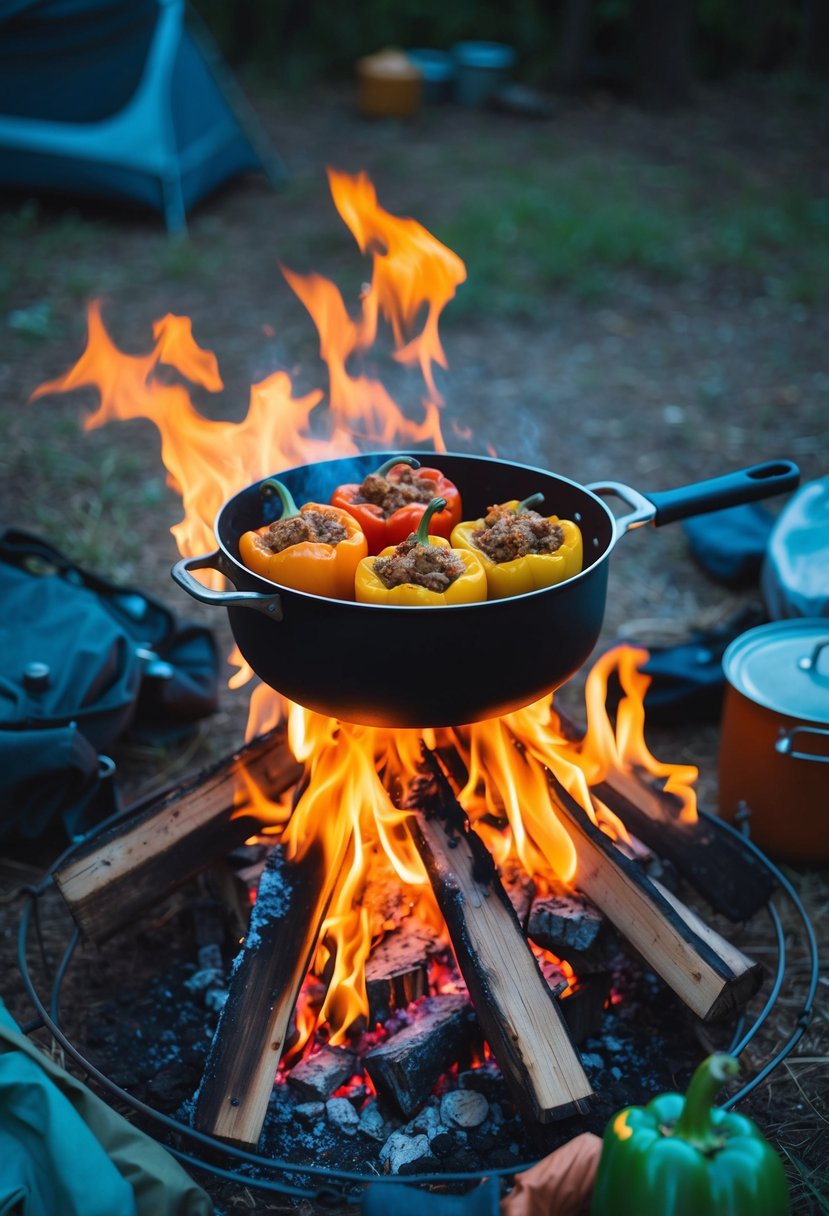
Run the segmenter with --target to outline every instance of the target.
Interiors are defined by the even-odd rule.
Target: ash
[[[530,1126],[519,1117],[495,1063],[455,1068],[442,1077],[420,1110],[408,1120],[371,1090],[358,1061],[356,1075],[326,1101],[308,1101],[281,1080],[274,1088],[257,1153],[297,1166],[314,1164],[373,1175],[382,1172],[410,1175],[518,1169],[585,1130],[601,1134],[609,1118],[624,1105],[643,1103],[664,1090],[683,1089],[704,1052],[700,1044],[701,1025],[662,982],[623,949],[613,960],[612,998],[599,1034],[583,1042],[580,1055],[596,1096],[587,1113],[545,1126]],[[112,942],[96,953],[88,983],[102,998],[90,1000],[75,1039],[95,1066],[116,1085],[160,1113],[189,1125],[207,1053],[218,1021],[223,978],[192,963],[192,943],[172,943],[170,934],[143,934],[128,951]],[[264,903],[272,916],[280,906],[279,884]],[[162,954],[170,962],[162,976],[153,973]]]

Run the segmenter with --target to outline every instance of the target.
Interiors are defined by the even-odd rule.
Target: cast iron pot
[[[596,645],[604,617],[610,552],[624,533],[646,523],[660,524],[795,489],[800,471],[789,461],[770,462],[674,490],[644,496],[626,485],[610,482],[583,486],[551,472],[495,459],[460,454],[429,455],[429,460],[461,489],[464,519],[481,518],[491,504],[544,493],[543,511],[578,522],[584,538],[584,569],[579,575],[553,587],[502,600],[438,608],[375,606],[330,599],[285,588],[249,571],[239,558],[238,540],[243,533],[273,521],[280,513],[279,502],[263,495],[256,482],[225,502],[214,524],[219,547],[213,554],[180,560],[171,570],[174,580],[199,602],[226,607],[237,647],[261,680],[306,708],[347,721],[386,727],[457,726],[514,711],[555,690],[580,668]],[[389,457],[409,453],[381,452],[297,467],[278,473],[299,505],[307,501],[328,502],[337,484],[359,482]],[[235,592],[208,591],[190,572],[202,569],[217,570],[235,586]],[[617,519],[603,498],[616,497],[631,510]]]

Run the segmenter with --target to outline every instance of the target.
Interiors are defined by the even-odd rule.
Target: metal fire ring
[[[302,1164],[259,1155],[231,1145],[153,1109],[117,1085],[97,1069],[70,1040],[60,1026],[60,991],[81,935],[75,927],[57,966],[48,961],[40,930],[39,901],[53,885],[53,874],[81,845],[85,845],[112,822],[111,818],[72,845],[53,865],[39,885],[23,889],[24,907],[18,930],[18,962],[23,982],[39,1018],[23,1029],[29,1033],[44,1026],[87,1077],[93,1079],[110,1097],[131,1108],[154,1128],[149,1134],[184,1165],[256,1190],[310,1200],[331,1209],[359,1202],[367,1185],[475,1186],[487,1178],[509,1178],[531,1167],[536,1161],[481,1171],[397,1176],[358,1173],[334,1168]],[[794,1014],[789,1036],[773,1055],[722,1107],[730,1110],[754,1090],[789,1055],[806,1032],[811,1018],[819,977],[818,949],[813,927],[796,890],[775,864],[750,839],[744,819],[742,830],[709,813],[700,810],[700,815],[721,831],[732,834],[766,868],[801,921],[810,963],[810,983],[801,1009]],[[741,1015],[733,1034],[729,1054],[739,1055],[756,1036],[773,1011],[782,992],[788,953],[780,914],[771,900],[766,908],[774,928],[778,953],[775,975],[768,998],[752,1024]],[[33,925],[38,944],[44,972],[53,974],[48,998],[40,997],[28,967],[29,940]],[[172,1136],[194,1143],[193,1151],[186,1151],[168,1142]]]

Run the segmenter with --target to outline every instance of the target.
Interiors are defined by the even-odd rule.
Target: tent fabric
[[[274,186],[284,181],[285,172],[215,48],[185,24],[184,0],[15,0],[0,7],[0,186],[84,197],[137,202],[162,213],[170,233],[186,230],[186,213],[222,183],[245,172],[265,172]]]

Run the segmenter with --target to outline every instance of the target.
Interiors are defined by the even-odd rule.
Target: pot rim
[[[733,640],[723,653],[722,668],[729,687],[759,707],[797,722],[821,726],[829,726],[829,677],[817,670],[818,652],[825,646],[829,655],[829,619],[804,617],[773,621],[750,629]],[[782,680],[788,680],[788,688],[779,687]]]

